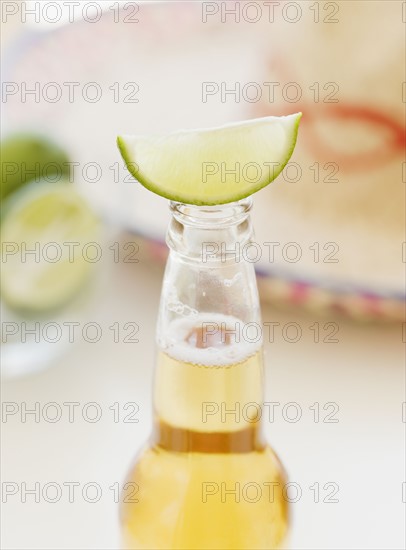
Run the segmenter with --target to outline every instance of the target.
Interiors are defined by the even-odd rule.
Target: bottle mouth
[[[252,206],[252,198],[250,197],[231,203],[209,206],[199,206],[170,201],[170,209],[172,214],[176,220],[184,225],[190,225],[207,227],[213,225],[217,226],[232,225],[239,223],[248,217]]]

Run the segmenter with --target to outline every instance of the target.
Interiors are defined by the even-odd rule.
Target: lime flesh
[[[118,146],[129,171],[141,184],[157,194],[172,200],[197,205],[213,205],[227,203],[239,200],[250,195],[266,186],[280,174],[292,155],[296,142],[301,113],[297,113],[289,116],[261,118],[211,129],[181,131],[163,136],[118,136]]]
[[[87,280],[91,271],[93,257],[89,259],[86,255],[87,250],[89,255],[95,251],[87,244],[94,242],[99,232],[99,221],[82,197],[72,186],[33,182],[10,198],[11,202],[1,225],[2,265],[0,284],[1,297],[10,308],[28,313],[33,312],[43,312],[59,308],[73,298]]]

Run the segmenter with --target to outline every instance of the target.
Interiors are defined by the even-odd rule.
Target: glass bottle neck
[[[253,264],[247,261],[243,248],[252,240],[253,232],[250,217],[251,199],[228,205],[198,207],[171,202],[172,217],[167,234],[167,242],[170,249],[162,290],[158,328],[158,343],[166,348],[168,334],[177,340],[177,335],[170,329],[174,321],[181,323],[191,319],[208,320],[217,321],[219,317],[234,317],[244,323],[260,321],[259,301]]]
[[[218,445],[246,448],[255,440],[255,406],[248,410],[247,404],[262,404],[262,337],[259,301],[253,264],[247,261],[241,251],[252,237],[252,227],[249,215],[251,200],[215,207],[198,207],[175,203],[171,204],[172,217],[167,236],[170,253],[164,279],[158,324],[157,341],[159,350],[155,386],[155,411],[160,442],[166,447],[171,440],[172,447],[185,445],[209,448],[214,437]],[[208,439],[199,440],[202,433],[211,434]],[[190,444],[195,436],[195,445]]]
[[[241,262],[241,250],[250,240],[253,232],[250,217],[250,212],[252,205],[251,198],[237,203],[232,203],[228,205],[210,206],[194,206],[171,202],[170,207],[172,216],[167,235],[167,243],[172,253],[182,257],[184,261],[208,264]]]

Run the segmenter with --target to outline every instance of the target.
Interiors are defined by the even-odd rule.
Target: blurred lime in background
[[[3,267],[0,287],[1,295],[9,307],[29,313],[54,310],[64,305],[73,298],[87,280],[94,260],[90,244],[96,240],[99,232],[99,221],[80,194],[71,185],[58,185],[33,182],[13,196],[2,225],[2,255]]]
[[[42,137],[28,134],[15,134],[2,141],[0,153],[1,155],[1,189],[0,196],[2,200],[25,184],[33,180],[38,181],[45,178],[49,181],[59,181],[64,177],[69,177],[70,169],[69,159],[66,153],[57,145]]]
[[[5,140],[1,145],[1,265],[0,291],[2,320],[2,376],[16,376],[44,368],[52,363],[67,347],[70,342],[40,340],[35,335],[30,341],[22,334],[26,327],[40,331],[47,325],[61,326],[65,319],[78,320],[86,309],[90,293],[89,284],[93,279],[100,256],[100,239],[102,226],[97,216],[69,178],[69,156],[50,140],[26,134],[19,134]]]

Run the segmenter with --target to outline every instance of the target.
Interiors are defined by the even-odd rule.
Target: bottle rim
[[[205,205],[200,206],[172,201],[170,203],[170,210],[173,217],[180,223],[184,225],[199,226],[217,226],[232,225],[240,223],[249,216],[253,202],[251,196],[239,201],[211,206]]]

